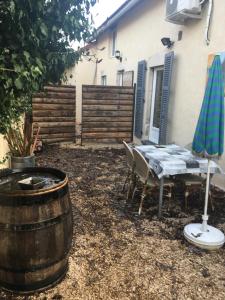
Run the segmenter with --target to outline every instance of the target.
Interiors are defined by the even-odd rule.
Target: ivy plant
[[[89,11],[91,6],[94,5],[96,0],[0,0],[0,103],[0,134],[5,134],[7,130],[13,122],[18,120],[22,113],[30,109],[31,105],[32,94],[42,88],[45,83],[59,83],[66,69],[72,66],[79,58],[79,52],[74,50],[70,45],[75,41],[87,40],[90,36],[92,32],[91,20]]]

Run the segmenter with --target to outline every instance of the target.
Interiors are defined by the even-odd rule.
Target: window
[[[134,72],[132,71],[126,71],[125,73],[124,71],[123,78],[123,86],[133,86],[133,82]]]
[[[116,42],[117,34],[115,30],[112,32],[112,37],[111,48],[112,52],[111,53],[112,56],[115,56],[116,46]]]
[[[117,72],[117,85],[119,86],[123,86],[123,80],[124,74],[124,70],[121,70]]]
[[[101,76],[101,85],[107,85],[107,77],[108,76],[105,75]]]

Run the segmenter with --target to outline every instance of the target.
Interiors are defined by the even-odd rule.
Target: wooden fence
[[[42,142],[51,143],[69,141],[75,141],[75,115],[76,117],[75,107],[76,91],[75,86],[67,86],[63,85],[57,86],[49,86],[51,85],[45,87],[43,92],[37,93],[33,98],[32,104],[33,108],[33,123],[38,123],[41,128],[40,133],[40,138],[44,141]]]
[[[133,119],[134,89],[133,87],[105,86],[87,85],[83,85],[82,90],[82,142],[100,142],[115,143],[124,140],[128,142],[132,141],[133,131]]]

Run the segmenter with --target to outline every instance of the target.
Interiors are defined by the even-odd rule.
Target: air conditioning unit
[[[167,0],[166,5],[166,21],[171,22],[177,24],[184,24],[184,22],[188,19],[192,18],[197,19],[201,18],[202,7],[201,2],[200,0]]]

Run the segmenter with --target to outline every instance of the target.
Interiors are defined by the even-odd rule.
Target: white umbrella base
[[[207,225],[207,230],[206,232],[202,231],[202,224],[198,223],[194,224],[189,224],[185,226],[184,231],[184,237],[191,243],[200,248],[210,250],[214,250],[218,249],[222,247],[225,241],[225,238],[223,233],[215,227]]]

